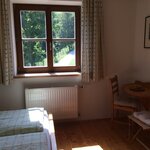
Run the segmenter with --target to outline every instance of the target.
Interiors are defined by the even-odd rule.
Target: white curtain
[[[103,17],[102,4],[102,0],[82,0],[81,22],[81,36],[82,46],[81,51],[82,55],[82,64],[81,68],[82,76],[82,82],[89,83],[87,82],[93,81],[97,81],[103,78],[103,58],[102,54],[103,46]]]
[[[13,78],[13,68],[12,53],[10,39],[10,26],[9,21],[10,23],[9,13],[10,9],[9,8],[9,0],[0,0],[0,84],[9,85],[11,82]]]

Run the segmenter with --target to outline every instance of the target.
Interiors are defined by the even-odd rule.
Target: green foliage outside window
[[[43,11],[21,11],[21,18],[22,28],[21,28],[23,43],[22,41],[23,48],[24,62],[24,66],[47,66],[47,60],[46,39],[45,41],[46,35],[46,22],[45,17],[46,19],[45,12]],[[66,38],[75,38],[74,36],[74,32],[75,14],[71,12],[52,12],[52,39],[55,39],[55,42],[53,42],[53,55],[54,63],[57,63],[71,51],[75,49],[74,44],[75,46],[74,42],[58,41],[57,40],[57,39]]]
[[[32,38],[45,38],[46,33],[45,32],[45,14],[44,12],[28,11],[21,11],[22,34],[22,38],[27,38],[25,39]],[[46,57],[46,46],[45,41],[34,40],[32,41],[24,40],[23,43],[24,62],[24,66],[45,66],[48,64],[44,60]]]

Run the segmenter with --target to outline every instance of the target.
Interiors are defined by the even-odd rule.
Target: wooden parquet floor
[[[71,122],[57,123],[59,122],[55,123],[55,131],[57,144],[58,150],[144,150],[144,148],[135,140],[131,145],[129,142],[127,136],[128,138],[128,125],[122,124],[116,124],[112,127],[111,121],[109,120],[95,120],[91,121]]]

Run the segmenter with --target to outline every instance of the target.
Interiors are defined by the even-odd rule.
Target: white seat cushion
[[[135,112],[134,111],[133,116],[141,121],[147,125],[150,126],[150,111],[143,111],[139,112]]]
[[[136,107],[137,107],[137,103],[136,100],[123,97],[117,96],[117,94],[114,98],[114,104],[122,106]]]

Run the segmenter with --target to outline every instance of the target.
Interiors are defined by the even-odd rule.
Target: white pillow
[[[134,111],[133,116],[141,121],[147,125],[150,126],[150,111],[143,111],[139,112],[135,112]]]

